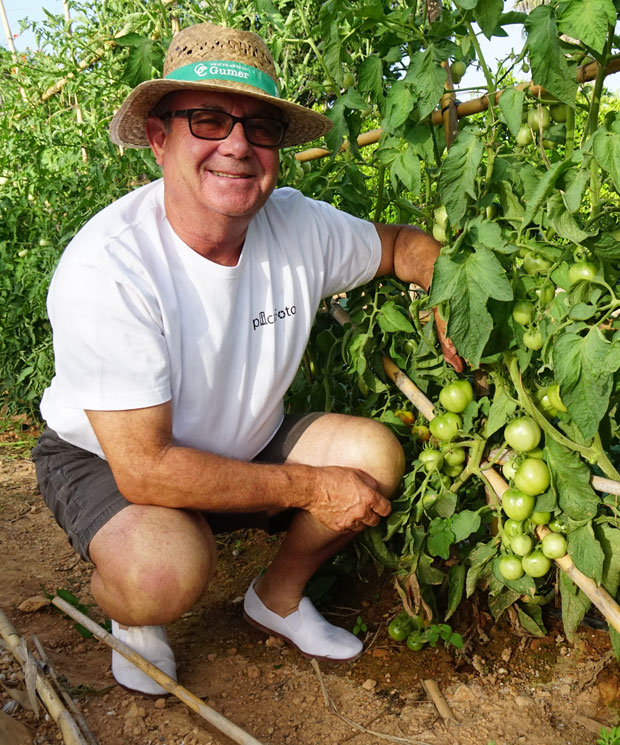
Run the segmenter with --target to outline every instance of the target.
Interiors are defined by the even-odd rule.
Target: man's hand
[[[362,470],[340,467],[323,467],[317,469],[315,486],[312,492],[311,500],[304,508],[330,530],[337,532],[362,531],[365,527],[377,525],[380,519],[391,513],[391,502],[379,493],[377,482],[369,475]]]
[[[459,356],[455,347],[451,340],[447,337],[446,332],[447,324],[441,316],[436,306],[433,310],[438,338],[445,360],[459,373],[463,371],[464,367],[464,363],[461,357]]]

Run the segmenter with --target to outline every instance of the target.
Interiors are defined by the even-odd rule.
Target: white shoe
[[[303,654],[310,657],[341,662],[353,661],[361,655],[363,648],[361,640],[346,630],[331,624],[322,617],[307,596],[302,599],[297,610],[284,618],[269,610],[260,599],[254,589],[255,579],[246,593],[244,603],[244,617],[251,624],[268,633],[283,638],[294,646]]]
[[[116,621],[112,620],[112,635],[120,641],[124,643],[176,681],[176,665],[174,655],[168,641],[164,626],[133,626],[126,629],[121,629]],[[117,682],[125,688],[141,693],[152,695],[167,695],[169,692],[114,649],[112,655],[112,673]]]

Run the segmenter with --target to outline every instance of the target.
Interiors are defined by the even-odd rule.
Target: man
[[[132,91],[111,122],[112,140],[124,146],[151,147],[164,179],[136,190],[96,215],[67,247],[50,286],[48,308],[54,331],[56,374],[40,405],[48,426],[33,453],[42,494],[77,551],[95,564],[91,587],[96,602],[112,620],[113,634],[174,677],[176,665],[162,625],[180,617],[204,592],[216,566],[214,532],[251,525],[288,532],[270,567],[249,587],[244,606],[245,619],[268,632],[282,636],[306,655],[342,661],[356,659],[363,647],[355,636],[326,622],[302,593],[315,570],[359,532],[390,513],[390,499],[404,471],[404,456],[397,439],[379,422],[336,414],[283,418],[282,400],[302,357],[320,299],[393,271],[402,279],[428,287],[439,244],[419,229],[369,224],[288,189],[276,190],[279,147],[307,142],[327,132],[331,122],[322,115],[278,98],[273,61],[263,41],[254,34],[199,23],[179,33],[170,44],[162,80],[147,81]],[[160,695],[165,690],[114,652],[112,666],[116,681],[135,691]]]

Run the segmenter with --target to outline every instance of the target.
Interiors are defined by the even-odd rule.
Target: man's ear
[[[165,148],[165,144],[167,136],[167,128],[165,123],[159,117],[148,117],[145,126],[146,135],[156,160],[157,164],[163,167],[163,159]]]

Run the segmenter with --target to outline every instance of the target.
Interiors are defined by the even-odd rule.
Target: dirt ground
[[[277,548],[278,541],[247,530],[219,540],[220,562],[216,578],[203,601],[167,630],[177,656],[179,682],[211,707],[265,745],[369,745],[386,742],[438,745],[595,745],[601,725],[612,727],[620,722],[620,667],[614,658],[604,629],[582,625],[578,645],[568,644],[557,620],[549,619],[550,635],[535,640],[510,627],[507,618],[494,627],[487,614],[468,609],[451,623],[468,640],[463,653],[440,646],[413,653],[388,638],[386,625],[398,609],[398,600],[389,576],[378,578],[375,573],[342,583],[329,610],[336,622],[352,630],[359,615],[367,626],[365,653],[357,662],[338,666],[321,665],[318,675],[307,659],[243,622],[240,600],[248,584]],[[160,700],[131,695],[115,684],[110,671],[110,652],[103,643],[83,638],[52,605],[28,612],[18,609],[22,602],[45,591],[67,590],[90,606],[89,569],[71,549],[38,495],[31,461],[0,453],[0,608],[31,648],[36,635],[100,745],[228,745],[233,742],[174,697]],[[63,740],[54,720],[19,708],[11,716],[29,726],[34,744],[52,745]],[[24,688],[21,670],[0,638],[0,708],[12,700],[5,688]],[[435,680],[457,721],[447,724],[427,694],[423,680]],[[104,621],[96,606],[89,611],[93,620]],[[327,707],[319,674],[332,707]],[[3,741],[0,733],[0,745],[17,745],[16,741]]]

